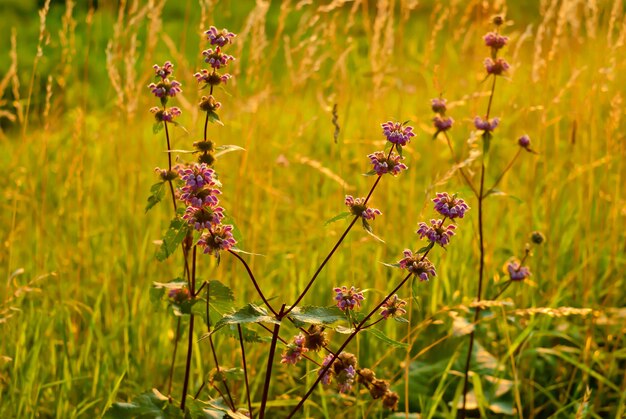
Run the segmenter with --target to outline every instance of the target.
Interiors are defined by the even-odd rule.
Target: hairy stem
[[[236,252],[232,250],[228,250],[228,252],[235,256],[244,266],[257,292],[265,304],[272,313],[278,317],[279,315],[270,304],[266,297],[264,295],[255,277],[246,261]]]
[[[272,339],[269,351],[267,365],[260,409],[259,415],[259,419],[265,419],[265,411],[269,394],[269,389],[270,385],[273,362],[279,334],[280,327],[280,323],[276,323],[274,327],[272,335]],[[277,316],[278,318],[282,318],[285,307],[283,304]]]
[[[249,381],[247,367],[243,335],[242,328],[240,324],[238,324],[238,333],[241,351],[245,385],[247,402],[250,415],[252,415],[252,408],[250,396]]]
[[[171,396],[173,377],[175,363],[177,351],[178,344],[180,336],[181,323],[181,319],[178,317],[175,339],[174,347],[170,369],[168,381],[168,397],[171,401]]]
[[[190,372],[192,354],[193,342],[194,321],[195,319],[193,314],[190,314],[189,330],[187,354],[186,360],[185,373],[181,403],[181,409],[184,413],[185,408],[187,392],[188,392],[188,388]],[[196,261],[197,247],[193,246],[192,266],[191,283],[190,294],[194,296],[195,290],[196,268]]]

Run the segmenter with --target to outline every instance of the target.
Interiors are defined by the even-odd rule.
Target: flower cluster
[[[207,40],[209,40],[211,45],[215,45],[219,47],[223,47],[227,44],[232,42],[232,41],[237,35],[225,29],[220,30],[222,31],[218,31],[216,27],[212,26],[208,29],[210,30],[205,31],[205,35],[207,35]]]
[[[367,387],[373,399],[381,399],[384,407],[391,410],[396,410],[397,408],[399,398],[398,394],[390,390],[390,385],[388,381],[379,379],[376,378],[374,371],[366,368],[358,370],[358,376],[357,381]]]
[[[385,319],[391,318],[400,317],[406,313],[406,309],[403,308],[407,304],[406,301],[402,300],[395,294],[386,300],[381,307],[382,310],[380,314]]]
[[[156,123],[167,122],[173,122],[174,118],[180,115],[181,111],[179,108],[175,107],[168,109],[165,106],[170,97],[175,97],[177,94],[182,92],[181,85],[178,81],[169,79],[173,72],[174,65],[170,61],[166,61],[162,66],[155,64],[153,67],[157,81],[149,84],[148,87],[153,95],[160,99],[161,104],[163,108],[154,107],[149,110],[155,115]]]
[[[383,133],[386,137],[389,142],[396,145],[404,146],[410,142],[411,137],[416,136],[413,132],[413,127],[407,125],[402,123],[389,121],[380,125],[383,129]]]
[[[454,195],[450,196],[447,192],[437,193],[435,198],[431,201],[435,203],[434,209],[441,215],[450,219],[463,218],[466,212],[470,209],[463,199],[458,198]]]
[[[233,248],[236,243],[232,233],[233,225],[223,225],[222,221],[224,217],[223,208],[218,206],[219,202],[217,196],[222,192],[218,189],[219,183],[215,178],[215,173],[206,163],[196,163],[188,167],[179,168],[178,173],[180,178],[184,183],[180,190],[179,198],[187,205],[183,218],[195,229],[203,233],[198,241],[198,245],[204,248],[204,253],[219,256],[219,252]]]
[[[368,157],[373,166],[373,172],[379,176],[388,173],[394,176],[398,175],[402,171],[407,169],[407,166],[400,161],[405,158],[393,152],[388,155],[382,151],[378,151],[368,155]]]
[[[510,66],[504,59],[500,58],[496,58],[495,60],[491,58],[486,58],[484,62],[485,68],[488,74],[493,75],[499,76],[504,74],[510,67]]]
[[[281,363],[294,365],[301,360],[304,353],[309,350],[305,347],[305,336],[301,333],[295,336],[292,342],[288,344],[286,349],[281,356]]]
[[[156,122],[173,122],[175,118],[179,116],[182,112],[178,107],[172,107],[168,109],[162,109],[158,107],[153,107],[149,110],[154,114]]]
[[[499,124],[499,118],[494,118],[490,120],[487,120],[482,118],[478,116],[476,116],[474,120],[474,125],[476,129],[481,130],[485,132],[489,132],[489,133],[495,130],[495,129]]]
[[[520,261],[516,259],[511,259],[507,264],[506,268],[511,280],[514,281],[521,281],[527,278],[532,275],[532,274],[527,266],[522,266]]]
[[[365,198],[355,198],[348,194],[345,199],[345,203],[350,209],[350,211],[353,215],[361,217],[365,220],[374,220],[377,215],[382,215],[381,211],[377,209],[367,207],[365,202]]]
[[[433,111],[436,115],[433,119],[433,124],[436,129],[435,137],[441,132],[445,132],[451,128],[454,122],[454,120],[450,117],[445,116],[446,110],[447,112],[446,100],[442,98],[435,98],[431,100],[431,107]]]
[[[357,357],[353,354],[344,352],[338,355],[330,367],[326,369],[333,359],[335,355],[331,354],[327,355],[322,363],[322,366],[317,374],[322,376],[322,382],[324,385],[328,385],[332,382],[333,378],[336,380],[339,393],[348,393],[351,389],[356,375],[357,367]]]
[[[431,242],[435,242],[443,247],[449,243],[450,239],[455,233],[456,226],[452,224],[445,227],[443,226],[444,220],[442,219],[430,219],[430,226],[424,222],[420,222],[418,230],[415,232],[422,238],[427,237]]]
[[[491,57],[486,59],[484,63],[487,71],[488,75],[492,75],[497,76],[501,75],[509,69],[509,64],[503,59],[497,57],[499,52],[508,42],[509,38],[500,34],[496,31],[487,33],[483,38],[486,46],[490,49]],[[496,27],[500,26],[502,19],[499,15],[493,21]]]
[[[517,141],[518,145],[522,148],[528,152],[537,154],[536,153],[536,151],[531,148],[531,141],[529,136],[525,134],[520,137]]]
[[[187,301],[191,298],[188,288],[185,286],[178,288],[173,288],[169,290],[167,294],[169,299],[173,302],[177,304],[181,304]]]
[[[205,32],[207,39],[214,48],[210,48],[202,51],[203,59],[212,69],[203,69],[196,73],[194,75],[199,83],[204,83],[212,88],[222,83],[226,83],[232,76],[226,73],[222,74],[217,71],[228,65],[228,63],[235,60],[234,57],[223,52],[222,48],[231,43],[236,36],[234,33],[230,32],[226,29],[219,31],[213,26]]]
[[[436,271],[434,266],[426,256],[418,253],[413,253],[410,249],[405,249],[403,253],[404,257],[398,263],[399,267],[407,270],[422,281],[428,281],[432,277],[436,276]]]
[[[365,298],[363,294],[359,289],[352,286],[349,289],[345,286],[333,288],[336,294],[335,299],[340,310],[344,311],[349,310],[354,310],[355,307],[360,307],[360,302],[364,300]]]

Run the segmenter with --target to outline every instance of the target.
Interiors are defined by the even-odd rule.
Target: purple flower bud
[[[168,77],[173,73],[173,65],[170,61],[166,61],[162,67],[158,66],[157,64],[153,65],[153,67],[155,71],[156,77],[159,77],[164,80]]]
[[[227,65],[229,61],[233,61],[234,57],[230,55],[222,53],[219,45],[215,50],[211,49],[207,49],[201,53],[205,56],[205,62],[209,64],[213,69],[219,69]]]
[[[227,251],[233,248],[237,243],[232,234],[233,229],[233,225],[225,225],[219,224],[212,229],[209,233],[204,233],[198,241],[197,245],[204,248],[203,252],[206,254],[211,254],[218,258],[220,251]]]
[[[332,366],[326,369],[326,368],[331,362],[334,357],[334,355],[332,354],[328,354],[324,359],[321,367],[318,371],[318,375],[322,376],[321,382],[325,385],[329,385],[331,383],[332,379],[332,372],[333,374]]]
[[[400,317],[406,313],[406,311],[403,307],[407,304],[406,301],[402,300],[398,298],[397,294],[395,294],[386,300],[381,307],[382,310],[380,314],[385,319],[396,317]]]
[[[528,267],[522,266],[518,260],[514,259],[507,264],[507,270],[511,280],[516,281],[521,281],[527,278],[532,275]]]
[[[426,223],[422,222],[419,225],[419,229],[415,232],[422,238],[426,237],[432,242],[439,244],[444,247],[449,243],[450,239],[455,233],[456,226],[452,224],[444,227],[443,224],[443,220],[439,219],[438,220],[432,219],[430,220],[431,226],[428,226]]]
[[[406,126],[398,122],[393,122],[389,121],[380,125],[383,129],[383,133],[387,139],[390,143],[399,145],[404,147],[409,141],[410,143],[410,138],[416,136],[413,132],[413,128],[410,126]]]
[[[382,215],[381,211],[377,209],[367,207],[365,203],[365,198],[355,198],[350,195],[346,195],[345,204],[349,207],[352,214],[359,216],[366,220],[374,220],[377,215]]]
[[[304,346],[305,342],[305,336],[301,333],[294,337],[293,342],[289,344],[286,349],[281,356],[281,363],[294,365],[301,360],[304,353],[309,350]]]
[[[509,64],[502,58],[497,58],[494,60],[491,58],[486,58],[484,62],[485,67],[488,74],[492,74],[497,76],[501,75],[505,72],[510,68]]]
[[[153,107],[149,109],[154,115],[157,122],[173,122],[174,118],[178,117],[183,112],[177,107],[172,107],[164,110],[158,107]]]
[[[210,71],[206,69],[201,69],[200,72],[195,73],[194,75],[199,83],[203,82],[212,86],[216,86],[220,84],[226,84],[232,77],[229,73],[221,74],[214,70]]]
[[[219,32],[216,27],[212,26],[205,33],[207,36],[207,40],[209,40],[211,45],[216,45],[220,47],[224,47],[227,43],[232,43],[232,41],[237,35],[231,32],[230,33],[227,29],[223,29]]]
[[[167,79],[163,79],[163,80],[157,83],[152,83],[148,86],[156,97],[161,98],[168,97],[166,96],[173,97],[177,95],[175,94],[182,92],[181,85],[178,81],[171,81]]]
[[[403,259],[399,261],[400,268],[408,270],[412,274],[420,278],[421,281],[428,281],[432,277],[436,276],[436,271],[434,265],[425,257],[417,253],[413,254],[412,250],[405,249]]]
[[[495,130],[495,129],[499,124],[499,118],[494,118],[490,120],[485,120],[478,116],[476,116],[474,120],[474,124],[476,128],[476,129],[481,130],[487,132],[491,132]]]
[[[442,193],[437,193],[435,198],[432,201],[435,203],[434,208],[438,213],[446,217],[451,219],[458,218],[463,218],[465,214],[470,208],[463,199],[457,198],[455,194],[451,196],[446,192]]]
[[[486,46],[491,48],[497,51],[502,48],[506,45],[509,39],[507,36],[504,36],[494,32],[489,32],[483,37]]]
[[[356,371],[351,364],[344,369],[339,372],[336,376],[337,381],[338,385],[338,389],[340,393],[347,393],[352,389],[352,385],[354,381],[354,377],[356,376]]]
[[[438,132],[444,132],[448,130],[453,126],[454,120],[450,117],[442,117],[438,115],[437,116],[433,118],[433,123]]]
[[[350,310],[354,310],[355,307],[359,308],[361,303],[365,298],[362,292],[357,288],[353,286],[349,289],[345,286],[333,288],[336,295],[334,299],[337,301],[337,305],[339,309],[343,311]]]
[[[444,115],[447,109],[446,104],[447,100],[442,98],[433,98],[435,99],[431,99],[431,105],[432,111],[441,115]]]
[[[378,175],[382,175],[388,173],[394,176],[398,175],[402,170],[406,170],[407,166],[399,161],[405,158],[392,152],[388,159],[386,154],[382,151],[378,151],[368,155],[368,157],[373,165],[374,172]]]

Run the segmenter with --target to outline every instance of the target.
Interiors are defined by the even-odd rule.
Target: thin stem
[[[165,130],[167,144],[168,166],[168,172],[172,172],[172,167],[171,146],[169,134],[168,125],[166,121],[163,121],[164,126]],[[172,180],[168,180],[169,185],[171,193],[173,206],[176,213],[177,208],[176,199],[173,185]]]
[[[215,365],[217,370],[217,374],[219,374],[220,379],[224,386],[224,388],[228,397],[228,400],[233,411],[237,410],[227,383],[225,377],[222,377],[221,369],[219,364],[211,334],[210,333],[208,337]]]
[[[250,415],[252,415],[252,409],[250,395],[249,382],[247,369],[247,365],[245,353],[244,341],[242,332],[242,328],[240,324],[238,324],[238,332],[241,351],[242,357],[243,368],[245,383],[246,392],[248,407]]]
[[[183,385],[183,389],[181,405],[181,409],[184,413],[185,409],[186,399],[188,388],[192,353],[193,345],[194,315],[190,314],[189,332],[188,341],[187,355],[186,360],[185,375]],[[191,283],[190,294],[194,295],[195,293],[196,265],[197,247],[195,246],[193,247],[192,266]]]
[[[388,296],[381,301],[360,323],[355,326],[355,330],[350,334],[346,340],[334,354],[331,360],[328,362],[326,366],[322,367],[318,373],[318,376],[307,392],[288,416],[287,419],[291,418],[300,409],[319,383],[325,374],[330,368],[339,355],[362,329],[365,324],[380,308],[384,303],[386,301],[392,296],[414,275],[410,272],[388,295]],[[425,256],[428,252],[424,254],[422,261]]]
[[[478,198],[478,192],[473,184],[465,172],[462,167],[459,167],[459,171],[464,179],[466,183],[471,189],[475,196]],[[460,163],[454,151],[451,140],[447,132],[443,131],[444,136],[452,155],[456,165],[458,166]]]
[[[261,403],[259,415],[259,419],[264,419],[266,406],[269,393],[269,389],[271,378],[271,374],[275,352],[277,344],[280,327],[280,323],[276,323],[274,327],[272,335],[272,339],[269,352],[264,384]],[[277,316],[279,319],[282,318],[285,307],[284,303]]]
[[[508,280],[500,290],[491,300],[496,300],[506,291],[513,281],[512,280]]]
[[[209,112],[206,112],[206,116],[204,126],[204,132],[203,139],[206,143],[207,139],[207,133],[209,118]]]
[[[272,313],[277,316],[279,315],[270,304],[266,298],[261,290],[259,285],[255,277],[246,261],[236,252],[232,250],[228,250],[231,254],[235,256],[244,266],[257,292],[263,301],[265,305],[269,308]]]
[[[177,324],[174,347],[170,369],[168,383],[168,399],[172,400],[171,399],[171,392],[172,388],[173,376],[174,369],[176,357],[178,344],[180,336],[181,321],[180,316],[177,321]]]
[[[504,176],[511,168],[521,153],[522,149],[521,147],[520,147],[517,152],[500,175],[498,177],[492,186],[487,190],[486,195],[487,195],[493,191],[496,186],[497,186]]]
[[[206,385],[206,381],[203,381],[200,387],[197,391],[194,396],[194,399],[197,399],[202,391]]]

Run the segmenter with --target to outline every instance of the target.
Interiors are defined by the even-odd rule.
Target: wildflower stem
[[[174,368],[180,334],[181,322],[180,316],[177,321],[177,325],[175,339],[174,347],[170,369],[168,383],[168,399],[172,400],[171,399],[171,394]]]
[[[271,379],[271,375],[275,352],[277,344],[280,327],[280,323],[276,323],[274,327],[272,335],[272,340],[270,346],[267,365],[260,409],[259,414],[259,419],[264,419],[266,406],[269,393],[269,388]],[[284,316],[285,305],[284,303],[276,317],[280,319]]]
[[[493,192],[493,191],[502,179],[504,176],[511,168],[521,153],[522,149],[521,147],[520,147],[517,152],[500,175],[498,177],[494,183],[487,191],[484,195],[488,195]]]
[[[474,195],[478,198],[478,192],[473,184],[465,172],[462,167],[459,167],[459,171],[466,183],[471,189]],[[456,165],[457,166],[461,165],[455,153],[452,145],[451,140],[447,132],[443,131],[445,138],[452,155]]]
[[[265,304],[274,315],[279,316],[279,313],[275,311],[266,298],[261,290],[259,285],[255,277],[246,261],[233,250],[227,250],[238,259],[239,259],[244,266],[257,292]]]
[[[168,127],[167,121],[163,121],[164,126],[165,130],[167,144],[168,166],[168,171],[171,172],[172,168],[171,146]],[[173,206],[176,213],[177,208],[176,199],[173,184],[171,179],[169,179],[168,182],[170,188]]]
[[[483,153],[481,164],[480,185],[478,199],[478,217],[479,239],[480,258],[479,265],[479,276],[477,296],[477,303],[481,302],[484,273],[485,252],[484,245],[483,210],[484,190],[485,166],[485,157]],[[475,337],[475,329],[470,333],[469,340],[470,338],[464,373],[463,396],[463,406],[461,415],[462,419],[466,418],[466,408],[469,372],[471,364],[471,356],[473,349]],[[497,77],[494,75],[485,118],[488,121],[492,104],[495,91]],[[475,325],[478,322],[481,309],[478,304],[475,311],[474,320]]]
[[[244,376],[246,392],[247,402],[250,415],[252,415],[252,409],[250,396],[249,381],[247,369],[247,365],[245,352],[244,341],[243,337],[242,328],[240,324],[238,324],[238,333],[241,351]]]
[[[188,344],[186,361],[185,374],[183,385],[183,391],[181,401],[181,409],[184,413],[185,409],[186,398],[188,389],[193,343],[193,338],[194,322],[195,318],[193,314],[190,314],[189,328],[188,337]],[[197,247],[193,246],[192,266],[191,281],[190,294],[194,296],[195,290],[196,268],[196,259]]]
[[[209,118],[209,113],[207,110],[204,125],[204,129],[203,139],[206,143],[207,139],[207,134]]]
[[[292,418],[303,405],[310,396],[316,387],[341,353],[358,333],[359,331],[363,330],[365,323],[381,308],[383,304],[397,292],[414,274],[410,273],[371,311],[361,322],[355,326],[355,330],[351,333],[338,350],[334,352],[332,359],[318,372],[318,376],[307,392],[288,416],[287,419]],[[426,256],[428,252],[426,252],[422,259]]]
[[[512,280],[508,280],[500,290],[491,300],[496,300],[506,291],[513,281]]]

